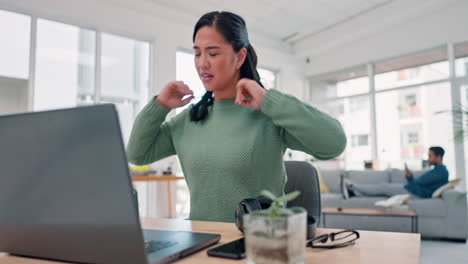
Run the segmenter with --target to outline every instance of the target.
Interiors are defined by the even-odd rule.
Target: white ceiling
[[[218,10],[227,10],[241,15],[246,21],[249,29],[258,32],[275,39],[290,42],[294,42],[312,34],[316,34],[328,28],[343,22],[359,15],[363,15],[377,8],[382,7],[395,0],[278,0],[274,1],[266,0],[239,0],[235,1],[229,0],[206,0],[202,1],[184,0],[146,0],[184,13],[194,18],[198,18],[203,14],[209,11]]]
[[[419,15],[426,15],[431,12],[437,12],[437,9],[457,0],[254,0],[133,0],[106,0],[117,4],[156,15],[181,23],[193,26],[200,16],[207,12],[225,10],[239,14],[245,19],[250,33],[261,36],[284,45],[297,55],[304,56],[318,54],[329,48],[333,48],[363,36],[384,30],[395,23],[401,23],[406,20],[413,19]]]

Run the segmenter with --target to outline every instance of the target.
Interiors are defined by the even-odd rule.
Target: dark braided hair
[[[214,26],[232,46],[235,52],[239,52],[244,46],[247,50],[247,54],[245,60],[240,69],[240,78],[246,78],[254,80],[262,87],[264,87],[260,80],[260,77],[256,68],[257,66],[257,56],[255,50],[249,42],[246,24],[243,18],[233,13],[225,11],[216,11],[207,13],[200,18],[196,24],[193,35],[193,43],[199,29],[205,26]],[[208,114],[208,106],[212,105],[214,100],[212,91],[207,91],[203,96],[201,100],[190,109],[190,117],[191,121],[199,121],[206,118]]]

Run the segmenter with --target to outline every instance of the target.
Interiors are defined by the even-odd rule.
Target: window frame
[[[369,136],[369,144],[371,144],[371,155],[373,160],[379,160],[377,141],[376,98],[377,94],[395,91],[401,91],[418,87],[444,83],[448,83],[450,87],[451,97],[451,103],[450,108],[454,105],[461,105],[460,84],[468,84],[468,76],[457,76],[455,70],[455,46],[459,43],[453,43],[449,42],[441,46],[432,47],[432,48],[401,55],[391,58],[387,58],[382,60],[370,62],[365,64],[367,68],[367,75],[369,78],[369,92],[355,94],[348,96],[338,96],[321,99],[320,102],[314,100],[311,96],[312,90],[309,91],[309,98],[306,98],[308,102],[312,104],[316,103],[325,104],[333,103],[339,101],[364,96],[370,97],[370,109],[371,114],[370,118],[371,132]],[[377,90],[375,88],[375,68],[376,64],[398,58],[415,55],[424,52],[437,49],[444,48],[447,52],[447,59],[449,70],[449,76],[446,78],[407,85],[395,86],[390,88]],[[462,147],[457,147],[454,141],[455,161],[455,171],[456,175],[463,175],[466,182],[468,176],[465,172],[465,149]],[[307,79],[311,85],[314,81],[319,80],[324,76],[328,76],[345,72],[362,67],[362,63],[345,69],[312,76],[308,77]],[[455,119],[455,113],[452,113],[452,119]],[[418,99],[416,95],[416,102],[418,105]],[[468,186],[462,186],[466,190]],[[308,89],[312,89],[313,85]]]
[[[28,111],[34,111],[33,106],[35,87],[34,88],[37,48],[37,24],[39,19],[47,20],[55,22],[78,27],[78,28],[87,30],[94,31],[96,35],[95,42],[95,60],[94,85],[95,89],[93,97],[94,98],[93,103],[98,104],[101,98],[101,71],[102,35],[103,33],[147,43],[149,48],[148,59],[148,90],[145,96],[146,98],[150,98],[151,94],[151,88],[155,82],[154,63],[153,59],[154,55],[154,51],[155,41],[153,37],[140,35],[130,31],[120,32],[114,29],[107,28],[104,30],[96,26],[91,26],[88,24],[73,20],[64,19],[60,17],[45,15],[41,15],[39,16],[26,12],[9,8],[1,7],[0,10],[30,17],[31,27],[30,25],[29,52],[29,70],[27,104]],[[136,101],[140,110],[144,105],[139,98],[125,97],[118,97],[121,99]],[[76,97],[78,101],[79,96],[88,95],[86,94],[77,94]]]

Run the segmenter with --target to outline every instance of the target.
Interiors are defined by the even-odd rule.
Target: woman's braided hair
[[[262,87],[264,87],[260,80],[260,77],[257,70],[257,56],[255,50],[249,42],[248,34],[245,22],[243,18],[233,13],[225,11],[214,11],[206,14],[201,17],[196,24],[193,35],[193,43],[199,29],[205,26],[213,26],[222,34],[226,41],[232,45],[235,52],[239,52],[244,46],[247,50],[247,56],[240,70],[240,78],[246,78],[254,80]],[[208,106],[212,105],[214,100],[212,91],[207,91],[203,96],[201,100],[190,109],[190,117],[191,121],[200,121],[206,118],[208,114]]]

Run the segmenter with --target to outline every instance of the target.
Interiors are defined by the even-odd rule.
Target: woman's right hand
[[[179,107],[187,105],[194,97],[193,95],[193,91],[189,89],[189,87],[181,81],[172,81],[167,84],[162,90],[160,94],[155,98],[156,102],[165,107],[169,109],[173,109]],[[182,99],[185,95],[191,95],[183,100]]]

